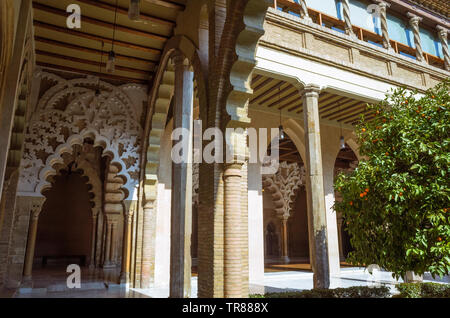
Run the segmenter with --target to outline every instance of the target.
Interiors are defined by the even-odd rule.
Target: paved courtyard
[[[63,269],[59,269],[39,270],[35,271],[34,282],[34,288],[15,293],[11,292],[1,292],[0,297],[9,298],[123,298],[167,298],[169,294],[169,288],[136,289],[132,288],[127,290],[116,284],[111,284],[107,281],[115,281],[119,272],[88,271],[84,272],[80,290],[71,290],[66,287],[66,281],[67,275]],[[264,274],[264,281],[259,284],[250,284],[250,294],[262,294],[270,292],[280,292],[308,290],[313,288],[313,274],[309,269],[290,271],[272,271]],[[391,287],[391,293],[396,293],[395,285],[403,280],[396,281],[389,272],[379,272],[373,277],[363,268],[348,267],[341,269],[341,277],[332,277],[331,288],[358,286],[365,286],[381,284]],[[431,282],[450,283],[450,276],[443,279],[434,279],[429,275],[424,275],[424,282]],[[197,298],[197,278],[194,273],[192,280],[192,298]],[[293,268],[298,267],[291,264]]]

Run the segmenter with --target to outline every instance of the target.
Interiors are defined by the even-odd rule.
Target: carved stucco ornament
[[[277,217],[287,220],[291,215],[292,204],[294,201],[296,193],[300,186],[305,185],[306,173],[304,166],[300,167],[297,163],[293,163],[281,162],[279,169],[276,174],[272,175],[263,176],[263,186],[270,191],[275,207],[275,212]]]
[[[130,98],[126,91],[132,89],[139,91],[145,96],[145,87],[133,84],[129,84],[117,87],[101,81],[93,77],[66,80],[52,73],[40,72],[41,79],[51,86],[41,97],[36,110],[31,119],[25,138],[25,149],[21,164],[21,174],[19,182],[19,192],[30,192],[39,195],[46,189],[50,187],[49,177],[56,175],[55,165],[63,163],[62,154],[67,153],[72,154],[74,144],[82,145],[86,137],[94,140],[94,146],[99,146],[103,148],[103,156],[107,155],[112,158],[111,162],[121,167],[120,174],[126,178],[125,187],[131,195],[139,181],[139,159],[141,128],[139,121],[139,108]],[[99,84],[101,93],[98,97],[94,95]]]

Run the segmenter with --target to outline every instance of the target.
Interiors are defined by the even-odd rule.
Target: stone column
[[[141,288],[149,288],[151,283],[155,280],[153,278],[154,272],[154,267],[155,261],[154,257],[155,241],[155,228],[154,230],[156,216],[155,215],[155,200],[147,200],[144,206],[143,225],[142,251],[141,284]]]
[[[346,34],[352,36],[356,38],[356,36],[354,33],[351,21],[350,9],[348,0],[342,0],[343,11],[343,15],[345,24],[345,30]]]
[[[419,62],[423,62],[425,60],[421,42],[419,24],[422,20],[423,19],[414,14],[408,11],[407,16],[410,20],[409,21],[411,27],[414,35],[414,41],[416,49],[416,55],[417,59]]]
[[[43,205],[45,201],[44,197],[38,198],[32,203],[31,209],[31,213],[29,226],[27,244],[26,251],[24,263],[24,269],[23,274],[22,287],[32,287],[32,273],[35,250],[36,239],[38,227],[38,222],[40,213]]]
[[[109,261],[112,267],[115,267],[116,265],[116,240],[117,224],[114,220],[112,223],[111,221],[111,237],[110,242],[111,240],[110,249],[111,247],[110,255],[110,259]]]
[[[132,226],[134,214],[136,207],[137,202],[130,201],[126,201],[125,206],[124,230],[123,246],[122,255],[122,259],[120,279],[120,284],[125,284],[129,283],[130,271],[130,264],[131,246]]]
[[[282,258],[284,262],[288,263],[289,262],[289,258],[288,253],[289,255],[288,248],[288,240],[287,221],[288,220],[286,217],[282,217],[281,219],[282,239],[282,253],[281,258]]]
[[[387,10],[390,6],[391,5],[382,0],[377,0],[378,5],[380,9],[379,11],[380,13],[380,18],[381,28],[383,40],[383,47],[386,49],[392,49],[390,42],[389,33],[388,34],[387,14]]]
[[[91,245],[91,253],[90,260],[89,269],[94,269],[95,267],[95,259],[96,241],[97,223],[98,213],[94,213],[92,217],[92,227],[91,240],[92,238]]]
[[[193,84],[194,76],[184,58],[180,53],[176,53],[173,58],[175,66],[175,91],[174,96],[175,100],[173,113],[174,115],[173,130],[181,128],[188,132],[188,136],[182,136],[182,141],[178,141],[185,147],[181,162],[172,162],[172,185],[171,208],[171,249],[170,272],[170,298],[189,298],[191,291],[191,245],[192,211],[192,159],[193,147],[192,142],[193,126],[193,96],[194,88]]]
[[[306,0],[301,0],[299,1],[300,9],[300,14],[301,18],[307,19],[309,20],[311,19],[309,15],[307,5]]]
[[[314,288],[329,288],[330,284],[330,273],[328,255],[327,226],[325,202],[324,197],[324,188],[320,131],[319,108],[319,99],[320,87],[315,85],[307,85],[303,95],[303,106],[305,137],[306,151],[307,183],[307,189],[308,217],[312,242],[310,242],[311,261],[314,269]]]
[[[104,262],[103,267],[106,268],[111,267],[111,240],[112,226],[112,222],[107,219],[106,220],[106,238],[105,251]]]
[[[445,69],[450,72],[450,56],[448,42],[448,31],[445,27],[437,25],[438,35],[441,43],[444,57],[445,65]]]
[[[241,193],[242,163],[226,164],[223,177],[224,181],[224,298],[238,298],[242,297],[241,279],[241,250],[240,245],[241,233],[240,229],[241,219]]]

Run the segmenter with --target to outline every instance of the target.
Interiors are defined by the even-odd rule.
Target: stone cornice
[[[428,74],[440,79],[444,79],[450,76],[450,72],[408,58],[395,53],[391,53],[384,48],[380,48],[371,44],[330,29],[283,12],[276,11],[270,8],[266,18],[266,22],[295,32],[304,32],[312,34],[316,37],[321,38],[340,47],[345,47],[349,49],[355,49],[361,52],[389,62],[395,63],[400,66],[411,69],[417,72]],[[327,64],[331,65],[374,78],[382,79],[383,81],[398,85],[421,89],[424,88],[413,86],[409,83],[403,82],[393,76],[386,77],[385,75],[374,71],[361,69],[362,66],[336,59],[327,55],[320,54],[307,48],[295,50],[278,46],[272,42],[264,40],[264,38],[260,41],[260,45],[271,48],[287,52],[291,54],[301,56]]]

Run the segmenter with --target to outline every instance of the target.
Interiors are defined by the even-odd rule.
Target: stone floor
[[[9,291],[0,292],[0,297],[5,298],[123,298],[167,298],[169,294],[169,288],[133,289],[126,289],[117,284],[119,270],[90,270],[82,267],[81,278],[81,289],[68,289],[66,282],[68,275],[63,268],[53,268],[35,269],[33,273],[33,289],[26,289],[15,292]],[[290,264],[273,263],[267,267],[263,282],[250,285],[250,294],[259,294],[271,292],[299,291],[313,288],[313,275],[307,264],[294,262]],[[390,287],[392,292],[396,293],[395,284],[402,282],[394,280],[389,272],[379,272],[376,277],[372,276],[363,268],[342,267],[340,277],[332,277],[331,288],[358,286],[365,286],[377,284],[382,284]],[[435,280],[429,275],[424,275],[424,282],[433,282],[450,283],[450,277]],[[192,281],[192,298],[197,297],[197,277],[193,274]]]

